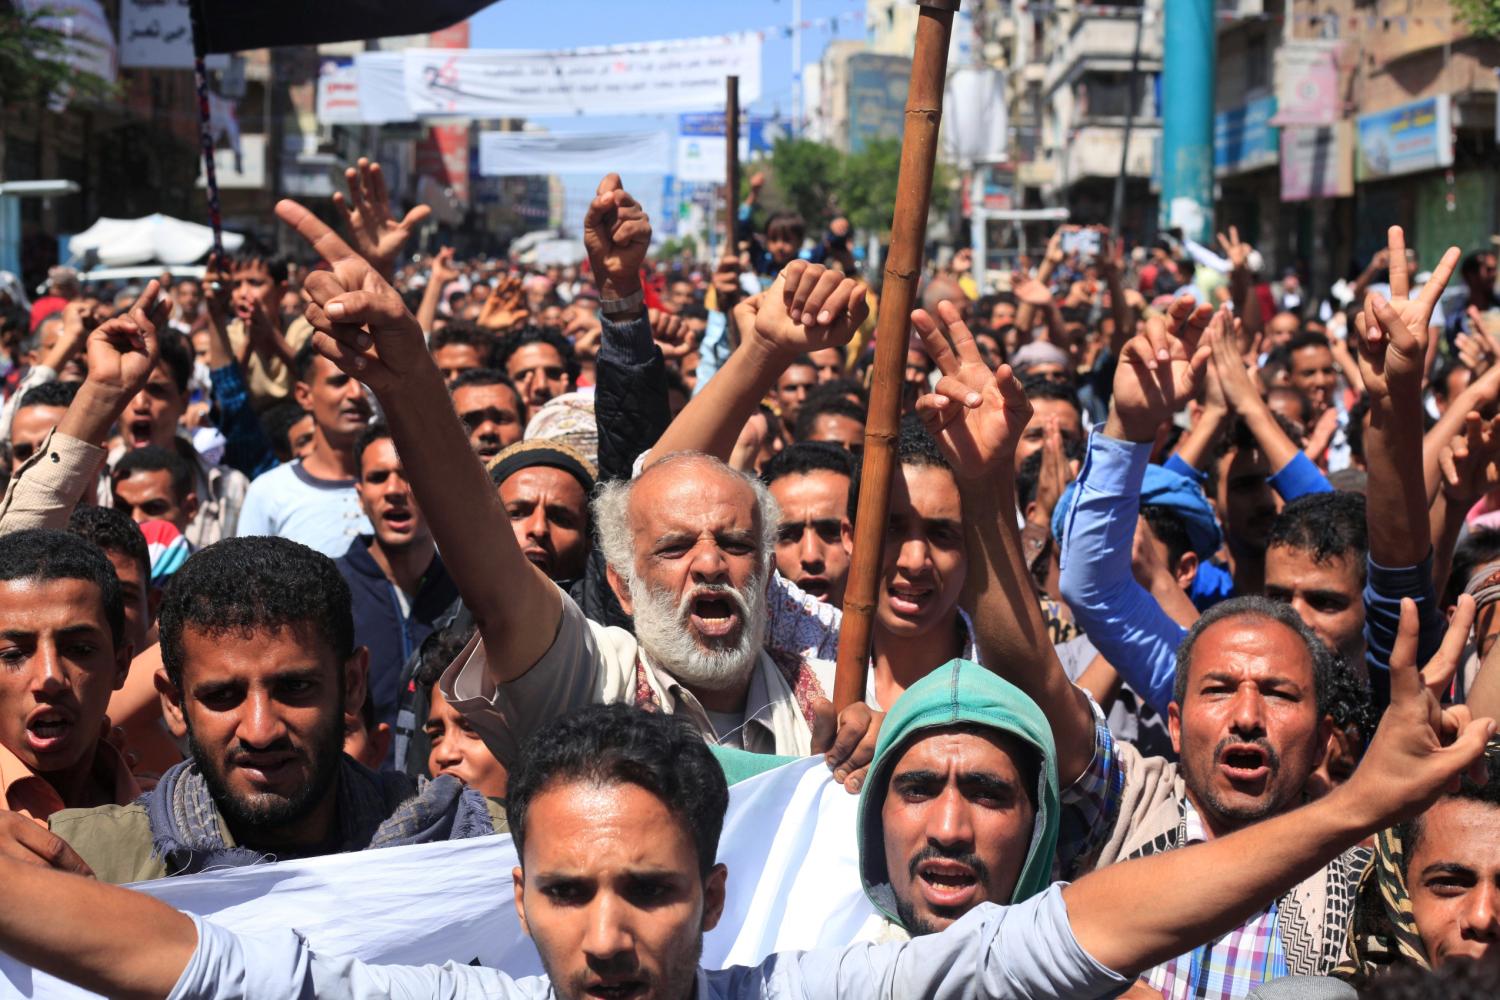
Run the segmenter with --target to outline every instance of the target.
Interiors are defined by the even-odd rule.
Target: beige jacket
[[[563,610],[556,637],[546,654],[521,677],[499,688],[490,680],[483,641],[476,635],[439,679],[443,696],[468,719],[500,762],[512,766],[527,738],[545,723],[590,704],[640,702],[642,678],[665,713],[683,714],[713,743],[715,729],[698,699],[666,671],[651,662],[639,648],[635,636],[625,629],[603,626],[586,618],[576,603],[559,589]],[[752,752],[804,756],[811,752],[811,733],[792,689],[769,655],[762,651],[748,687],[744,729],[730,742]]]

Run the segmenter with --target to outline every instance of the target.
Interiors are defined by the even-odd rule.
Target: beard
[[[634,610],[634,621],[637,640],[650,659],[688,687],[717,691],[733,689],[747,681],[762,647],[768,613],[765,594],[766,570],[756,573],[741,591],[720,583],[696,586],[679,600],[668,591],[649,587],[638,574],[632,577],[629,588]],[[696,634],[690,619],[694,601],[708,596],[728,603],[740,622],[737,632],[725,637],[704,639]]]
[[[285,737],[272,746],[258,749],[274,752],[290,751],[299,755],[307,770],[306,780],[290,798],[267,792],[240,797],[228,786],[227,771],[237,756],[244,751],[238,744],[229,746],[222,759],[216,759],[197,742],[191,723],[186,727],[190,753],[204,778],[213,801],[224,819],[239,837],[254,839],[253,831],[269,830],[295,823],[310,814],[332,789],[339,773],[343,752],[343,697],[335,712],[331,714],[327,725],[312,734],[306,747],[297,748]]]

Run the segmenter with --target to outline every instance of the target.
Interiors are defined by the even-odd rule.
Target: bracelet
[[[644,301],[643,290],[639,288],[636,292],[622,299],[605,299],[601,298],[599,306],[600,312],[608,316],[626,313],[640,308]]]

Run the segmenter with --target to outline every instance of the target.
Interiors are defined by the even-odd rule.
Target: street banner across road
[[[511,872],[517,861],[510,836],[501,836],[339,855],[145,883],[135,888],[246,935],[294,928],[321,953],[349,955],[380,964],[481,963],[520,976],[541,974],[540,963],[515,914]],[[795,762],[733,786],[718,858],[729,867],[728,900],[720,926],[705,938],[702,963],[709,968],[755,963],[776,951],[845,945],[860,935],[875,913],[862,893],[857,863],[856,798],[832,782],[821,757]],[[91,996],[4,955],[0,955],[0,1000]]]
[[[590,114],[601,115],[710,109],[722,104],[725,76],[739,75],[741,99],[747,104],[760,97],[761,42],[757,35],[747,34],[553,51],[406,49],[404,74],[407,103],[417,115],[479,118]]]
[[[478,137],[479,175],[487,177],[520,176],[577,173],[599,173],[607,164],[609,170],[621,173],[641,173],[664,174],[670,171],[671,142],[668,132],[587,132],[573,133],[483,132]]]

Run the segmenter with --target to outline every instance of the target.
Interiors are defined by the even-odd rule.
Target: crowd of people
[[[293,259],[254,249],[210,260],[205,275],[97,294],[59,267],[37,299],[0,290],[0,348],[6,355],[0,542],[0,951],[105,995],[196,997],[1023,997],[1298,998],[1495,996],[1500,983],[1500,742],[1500,316],[1493,247],[1417,261],[1398,226],[1366,270],[1315,301],[1291,270],[1274,277],[1233,227],[1211,248],[1171,236],[1134,249],[1101,228],[1065,227],[993,291],[975,285],[969,251],[937,255],[904,330],[904,379],[863,699],[836,713],[831,698],[855,537],[880,288],[850,252],[847,221],[812,235],[797,215],[763,212],[754,178],[732,252],[712,263],[651,257],[651,221],[613,173],[601,182],[582,229],[587,265],[562,269],[411,253],[426,208],[394,215],[379,166],[362,160],[348,171],[338,230],[291,200],[276,213],[306,248]],[[245,936],[115,886],[300,858],[509,833],[518,853],[514,905],[547,973],[530,981],[462,963],[409,969],[319,953],[295,932]],[[699,968],[702,937],[755,872],[726,872],[717,845],[733,784],[813,754],[858,803],[859,876],[880,919],[846,949],[774,954],[756,967]]]

